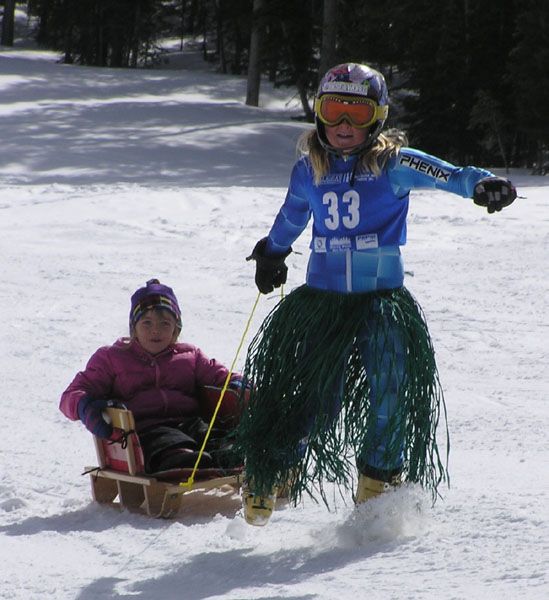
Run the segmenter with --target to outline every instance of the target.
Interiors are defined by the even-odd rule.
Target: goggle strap
[[[376,105],[376,120],[379,119],[386,119],[388,115],[388,105],[382,105],[384,106]]]

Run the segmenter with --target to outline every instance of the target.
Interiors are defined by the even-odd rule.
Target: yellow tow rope
[[[229,384],[234,368],[248,331],[261,294],[262,293],[258,293],[248,320],[232,363],[226,378],[210,422],[196,461],[189,477],[186,482],[180,482],[179,486],[191,488],[194,484],[194,478],[214,424],[220,407]]]

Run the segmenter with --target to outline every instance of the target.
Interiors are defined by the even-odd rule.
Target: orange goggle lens
[[[351,125],[357,128],[366,128],[380,118],[386,118],[387,114],[387,106],[378,106],[376,102],[369,98],[351,96],[329,95],[324,95],[315,100],[315,112],[322,123],[331,126],[337,125],[344,120],[348,121]]]

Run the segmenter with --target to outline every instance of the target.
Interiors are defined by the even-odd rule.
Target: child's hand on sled
[[[231,389],[238,392],[244,389],[246,390],[251,388],[251,385],[249,381],[246,381],[242,379],[233,379],[229,382],[228,386],[230,390]]]
[[[85,395],[78,403],[78,414],[80,419],[86,428],[95,436],[105,439],[113,439],[113,435],[121,430],[114,430],[112,426],[107,420],[104,413],[105,409],[115,404],[112,400],[100,399],[94,399]],[[119,434],[115,437],[120,437]]]

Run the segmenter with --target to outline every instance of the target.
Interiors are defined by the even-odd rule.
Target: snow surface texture
[[[429,191],[412,194],[408,244],[404,250],[408,285],[425,310],[435,345],[449,412],[452,487],[433,508],[422,490],[407,487],[354,510],[351,499],[334,496],[335,511],[310,501],[276,512],[266,529],[249,528],[238,513],[239,498],[229,497],[182,513],[175,521],[160,521],[93,504],[83,465],[97,464],[90,434],[58,412],[59,395],[95,349],[125,334],[130,293],[154,275],[175,288],[183,308],[183,338],[201,347],[209,355],[230,365],[256,296],[252,265],[244,260],[257,239],[265,235],[284,197],[297,136],[305,126],[289,119],[294,110],[280,91],[262,90],[262,108],[246,108],[244,80],[195,70],[111,71],[60,65],[47,53],[0,49],[0,245],[2,276],[0,299],[6,319],[1,337],[3,398],[0,444],[0,597],[13,600],[122,598],[206,600],[461,599],[549,599],[549,536],[547,263],[549,242],[548,179],[513,173],[521,198],[502,213],[491,216],[466,199]],[[309,239],[304,233],[289,260],[288,290],[303,283]],[[247,342],[278,298],[275,294],[261,298]]]

